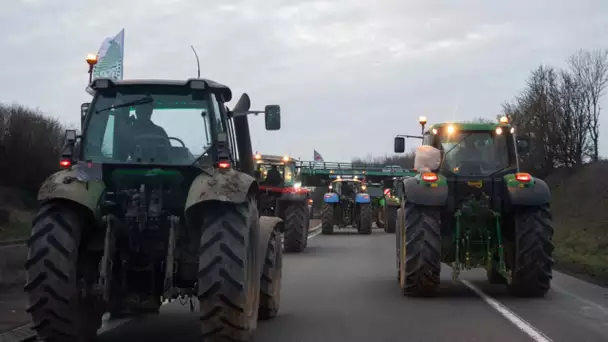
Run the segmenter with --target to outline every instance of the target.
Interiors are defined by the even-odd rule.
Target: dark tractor
[[[485,268],[489,282],[506,284],[515,296],[543,297],[549,289],[552,276],[553,229],[550,208],[551,193],[545,182],[519,170],[518,154],[527,153],[528,139],[516,138],[513,127],[503,117],[498,124],[434,124],[423,135],[423,145],[417,148],[415,166],[419,174],[401,183],[404,200],[403,213],[397,235],[397,262],[400,285],[404,296],[438,295],[441,263],[451,265],[455,281],[462,269]],[[395,140],[395,152],[404,152],[404,139],[398,136]]]
[[[332,234],[334,229],[334,224],[342,228],[349,226],[356,227],[358,234],[371,234],[372,230],[372,208],[370,196],[366,192],[366,187],[360,180],[339,178],[331,182],[329,189],[331,191],[324,195],[324,201],[321,218],[322,222],[322,234]]]
[[[396,193],[397,186],[401,183],[397,180],[401,178],[394,177],[394,179],[389,179],[385,180],[385,188],[383,191],[384,206],[383,208],[384,212],[383,216],[385,219],[384,231],[387,233],[395,233],[397,225],[397,212],[400,206],[400,200]]]
[[[367,193],[369,194],[371,201],[373,217],[378,228],[385,228],[385,197],[382,183],[377,183],[367,182]]]
[[[259,182],[260,196],[259,209],[264,215],[280,217],[283,221],[285,226],[284,247],[285,252],[299,253],[303,251],[307,245],[310,220],[310,209],[308,203],[310,195],[308,190],[295,181],[296,173],[295,163],[293,159],[287,156],[278,156],[255,154],[255,175]]]
[[[41,207],[33,222],[26,265],[27,279],[28,311],[39,339],[49,342],[77,342],[94,340],[104,312],[110,312],[112,317],[158,312],[163,300],[186,299],[198,298],[202,335],[205,341],[250,341],[259,319],[269,319],[277,314],[280,296],[283,222],[278,218],[258,215],[259,187],[253,176],[253,161],[247,116],[249,112],[249,98],[245,93],[232,111],[224,105],[233,97],[228,87],[203,78],[184,81],[115,81],[98,78],[90,85],[95,96],[83,116],[81,137],[74,131],[68,131],[60,165],[64,168],[49,177],[43,184],[38,195]],[[280,130],[280,107],[272,104],[265,109],[266,129]]]

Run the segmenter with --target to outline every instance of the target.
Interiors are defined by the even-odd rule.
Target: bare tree
[[[568,63],[574,78],[582,87],[584,103],[589,126],[588,129],[592,147],[591,159],[596,163],[599,159],[599,120],[601,109],[599,102],[608,84],[608,50],[598,49],[599,50],[587,51],[579,50],[569,58]]]

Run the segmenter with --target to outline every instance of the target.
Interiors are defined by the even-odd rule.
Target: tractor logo
[[[468,186],[477,188],[478,189],[482,188],[483,186],[483,181],[479,180],[481,181],[469,181],[467,182]]]

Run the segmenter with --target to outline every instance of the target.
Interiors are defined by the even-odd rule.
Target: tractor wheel
[[[257,251],[259,223],[257,208],[253,199],[244,204],[222,203],[206,204],[201,223],[201,236],[199,252],[199,268],[197,281],[202,335],[206,341],[250,341],[257,324],[259,301],[259,280],[257,269]]]
[[[29,306],[26,311],[30,314],[34,329],[40,339],[49,342],[81,342],[94,340],[104,311],[99,302],[92,298],[83,298],[81,285],[90,284],[97,279],[98,260],[89,256],[80,246],[85,227],[85,222],[75,206],[65,203],[57,202],[44,204],[33,221],[32,233],[27,244],[29,249],[26,264],[27,282],[24,289],[27,294]]]
[[[404,224],[403,216],[403,212],[402,208],[398,208],[396,216],[396,227],[397,225],[396,234],[396,273],[397,277],[396,277],[398,284],[400,281],[400,275],[401,255],[402,233],[404,231],[403,222]]]
[[[289,203],[285,211],[285,221],[284,247],[286,253],[300,253],[306,248],[306,240],[307,230],[309,219],[308,221],[307,205],[303,202],[295,202]]]
[[[515,237],[515,250],[512,271],[512,282],[510,286],[511,292],[516,295],[522,297],[542,297],[547,293],[550,288],[550,282],[552,278],[552,267],[554,262],[552,258],[552,254],[554,247],[552,240],[553,235],[552,218],[549,205],[534,207],[520,207],[516,210],[514,219]]]
[[[324,203],[322,210],[321,218],[322,224],[322,234],[327,235],[329,235],[333,233],[334,227],[334,208],[332,204]]]
[[[392,206],[387,206],[386,208],[387,216],[386,221],[387,219],[387,225],[384,230],[387,233],[395,233],[396,231],[397,217],[397,209],[399,208]]]
[[[400,246],[405,249],[405,260],[402,261],[400,267],[401,277],[400,281],[403,295],[408,296],[434,296],[438,294],[440,282],[441,260],[440,209],[436,208],[419,206],[412,204],[406,204],[405,209],[405,246]]]
[[[371,204],[360,204],[359,217],[359,223],[357,227],[358,234],[363,234],[368,235],[372,233],[372,223],[373,217]]]
[[[378,205],[374,207],[374,215],[376,219],[376,226],[379,228],[384,228],[385,226],[385,224],[382,219],[383,219],[383,214],[382,216],[383,210],[383,208],[379,205]]]
[[[282,258],[283,254],[281,246],[281,234],[275,230],[271,234],[267,249],[261,278],[260,293],[260,302],[258,316],[259,320],[267,320],[275,317],[278,312],[280,304],[280,298],[282,271]]]

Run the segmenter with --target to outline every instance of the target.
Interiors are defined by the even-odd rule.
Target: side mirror
[[[517,138],[516,145],[517,143],[517,151],[519,155],[527,154],[529,151],[530,144],[528,139],[524,138]]]
[[[401,153],[405,152],[405,138],[401,137],[395,137],[394,144],[394,152],[397,153]]]
[[[88,112],[90,105],[90,103],[82,103],[81,106],[81,124],[85,122],[84,121]]]
[[[65,139],[68,144],[72,144],[75,143],[77,136],[76,130],[66,130],[65,137]]]
[[[266,130],[280,130],[281,126],[280,113],[280,106],[278,105],[267,105],[265,108],[265,124]]]

